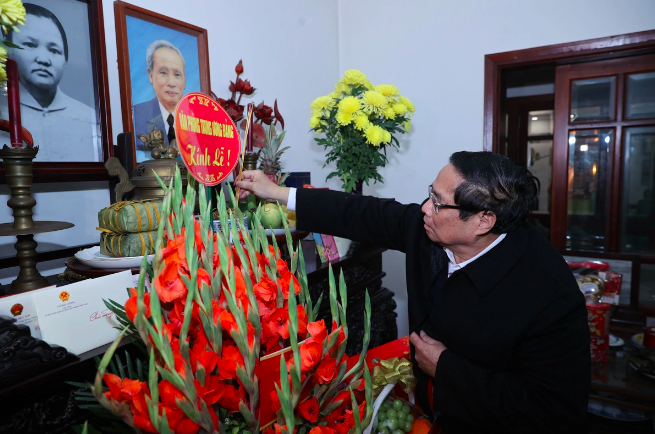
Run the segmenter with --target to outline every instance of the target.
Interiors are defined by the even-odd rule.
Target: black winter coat
[[[440,357],[433,381],[434,412],[443,414],[441,421],[447,433],[586,433],[586,417],[591,371],[590,336],[584,299],[571,272],[560,254],[538,230],[528,223],[507,234],[506,238],[484,255],[451,275],[440,288],[435,287],[436,278],[448,262],[444,250],[427,237],[420,204],[404,205],[394,201],[317,189],[297,189],[297,228],[314,232],[331,234],[406,253],[409,333],[424,330],[447,347]],[[414,360],[414,371],[418,379],[417,400],[426,413],[430,412],[427,396],[428,376],[422,372]]]

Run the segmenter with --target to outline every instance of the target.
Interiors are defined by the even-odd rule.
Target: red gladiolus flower
[[[186,254],[184,244],[184,235],[179,235],[173,240],[167,240],[167,246],[162,251],[162,255],[165,262],[167,264],[170,262],[175,262],[179,264],[186,262]]]
[[[317,342],[310,338],[300,347],[301,365],[301,371],[306,372],[310,370],[317,364],[321,361],[323,346],[321,342]]]
[[[121,395],[121,401],[132,401],[138,394],[142,392],[142,383],[138,380],[134,380],[127,378],[125,378],[121,387],[120,397]]]
[[[162,380],[159,384],[158,389],[161,403],[165,406],[173,408],[177,408],[176,399],[184,399],[184,394],[167,380]]]
[[[198,393],[198,396],[206,402],[208,406],[210,406],[217,402],[220,397],[222,396],[224,384],[217,375],[209,375],[205,380],[205,386],[202,386],[199,381],[195,380],[194,381],[195,386]]]
[[[211,279],[208,272],[203,268],[198,268],[197,277],[196,279],[198,287],[200,290],[202,287],[202,283],[204,282],[209,288],[211,285]]]
[[[276,301],[277,297],[278,288],[276,283],[266,276],[264,275],[260,281],[255,284],[253,288],[254,292],[258,299],[259,299],[266,303]]]
[[[149,416],[147,412],[143,413],[134,414],[133,418],[133,422],[135,426],[145,431],[152,433],[158,433],[151,421]]]
[[[120,402],[124,401],[121,396],[122,379],[118,376],[114,374],[108,373],[103,374],[103,379],[107,385],[110,390],[110,395],[113,400]]]
[[[244,69],[243,66],[242,61],[241,59],[235,68],[235,71],[237,75],[237,76],[243,73]]]
[[[198,364],[202,365],[207,373],[212,372],[216,366],[218,359],[218,355],[211,350],[207,350],[208,344],[204,334],[199,334],[189,354],[190,358],[192,371],[196,372]]]
[[[175,434],[198,434],[200,427],[187,417],[185,417],[177,423],[174,430]]]
[[[271,330],[284,339],[288,339],[289,337],[288,316],[288,312],[286,308],[277,308],[271,315],[269,319],[270,323]]]
[[[320,321],[316,321],[308,324],[307,329],[311,336],[315,341],[323,343],[327,336],[327,332],[325,322],[322,318]]]
[[[218,403],[219,405],[227,410],[232,413],[239,411],[239,402],[245,398],[244,392],[244,388],[236,389],[233,385],[227,384],[224,387],[222,396],[219,398]]]
[[[314,423],[318,420],[319,414],[319,405],[318,401],[316,397],[312,397],[312,398],[298,404],[298,409],[301,416],[309,422]]]
[[[289,270],[287,262],[282,259],[277,259],[276,264],[277,270],[280,274],[281,275],[288,273],[289,273]]]
[[[171,262],[166,265],[163,271],[156,277],[154,282],[157,293],[162,302],[171,302],[181,298],[186,298],[187,293],[187,289],[184,285],[179,275],[178,264]]]
[[[244,367],[245,365],[243,357],[238,348],[234,345],[224,345],[222,351],[223,359],[227,360],[231,360],[237,363],[239,366]]]
[[[280,424],[275,423],[274,425],[275,431],[276,434],[282,434],[282,429],[284,429],[288,434],[288,429],[286,425],[282,426],[278,425]],[[297,425],[294,429],[293,434],[296,434],[298,427],[297,429]]]
[[[266,428],[268,429],[264,430],[263,434],[276,434],[276,433],[275,429],[271,428]]]
[[[305,311],[305,307],[301,305],[297,305],[298,332],[299,337],[303,340],[306,336],[307,332],[307,325],[308,317]]]
[[[300,285],[296,277],[292,273],[287,271],[287,272],[282,274],[278,280],[278,283],[283,294],[285,300],[288,299],[290,287],[290,282],[293,278],[294,288],[294,292],[297,296],[301,290]]]
[[[125,308],[126,314],[133,323],[137,312],[137,292],[135,288],[130,288],[131,297],[127,300],[125,304]],[[147,319],[151,316],[150,303],[150,293],[144,293],[145,315]]]
[[[320,384],[326,384],[330,382],[334,377],[336,373],[336,366],[337,368],[336,359],[328,357],[323,359],[313,377],[314,382]]]
[[[233,315],[227,310],[223,310],[219,316],[221,324],[222,329],[229,334],[233,328],[237,329],[236,321]]]
[[[335,430],[326,426],[318,425],[310,430],[308,434],[335,434],[336,432]]]

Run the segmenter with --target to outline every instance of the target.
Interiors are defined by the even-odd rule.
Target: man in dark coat
[[[247,172],[237,185],[266,199],[278,201],[296,209],[298,228],[362,241],[406,253],[409,329],[415,373],[418,379],[417,400],[426,413],[439,416],[446,433],[586,433],[586,416],[590,379],[590,338],[584,299],[565,261],[544,236],[524,220],[538,194],[538,181],[524,168],[497,154],[482,152],[460,152],[454,154],[428,189],[429,199],[422,204],[403,205],[398,202],[323,190],[282,188],[274,185],[260,172]],[[429,405],[428,380],[433,384],[433,404]]]

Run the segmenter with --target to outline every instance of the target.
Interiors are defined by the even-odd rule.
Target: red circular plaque
[[[235,168],[241,151],[241,143],[236,125],[221,106],[211,98],[201,93],[195,92],[184,95],[177,105],[175,119],[175,131],[181,156],[192,176],[201,183],[208,186],[217,185],[227,177]]]

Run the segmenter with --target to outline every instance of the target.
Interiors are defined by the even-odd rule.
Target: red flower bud
[[[279,122],[282,128],[283,130],[284,128],[284,120],[281,115],[278,109],[277,103],[277,99],[276,98],[274,105],[274,111],[276,120]]]
[[[241,59],[235,68],[235,72],[237,73],[237,76],[243,73],[244,69],[243,66],[242,61]]]
[[[234,82],[230,81],[229,90],[230,92],[234,92],[236,91],[235,84]],[[220,102],[220,99],[219,100]]]

